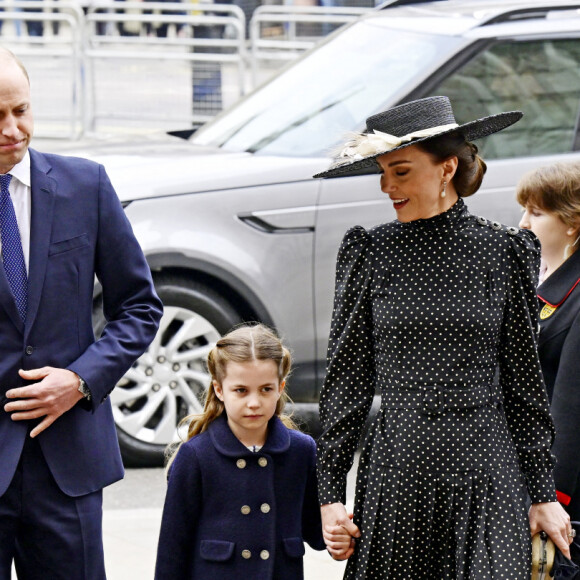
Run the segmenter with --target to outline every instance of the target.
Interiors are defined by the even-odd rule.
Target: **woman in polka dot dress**
[[[338,254],[335,302],[328,354],[327,374],[319,408],[324,431],[318,446],[318,475],[324,534],[330,552],[337,559],[349,558],[345,579],[428,580],[432,579],[523,580],[530,577],[531,534],[543,529],[568,556],[570,519],[556,500],[551,449],[554,432],[536,350],[538,316],[535,292],[539,262],[539,244],[533,234],[470,215],[462,199],[478,190],[486,167],[470,141],[497,132],[521,119],[520,112],[501,113],[458,126],[447,97],[433,97],[407,103],[367,119],[367,131],[352,138],[329,170],[314,177],[338,177],[380,172],[382,189],[393,202],[398,220],[366,230],[358,226],[347,231]],[[381,407],[366,440],[360,457],[353,521],[344,510],[346,478],[377,387],[381,393]],[[353,547],[346,551],[333,541],[346,528],[353,537]]]

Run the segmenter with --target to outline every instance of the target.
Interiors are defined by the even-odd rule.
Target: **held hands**
[[[570,558],[569,544],[574,540],[569,534],[571,530],[570,518],[559,502],[548,502],[532,504],[529,511],[530,528],[532,536],[541,531],[545,531],[557,547],[566,557]]]
[[[73,407],[83,396],[78,390],[79,378],[74,372],[64,369],[49,367],[25,371],[20,369],[19,375],[26,380],[39,381],[31,385],[12,389],[5,394],[8,399],[17,399],[4,405],[5,412],[12,413],[11,417],[14,421],[44,418],[30,433],[31,437],[35,437],[47,428],[58,418]]]
[[[335,560],[346,560],[353,554],[355,542],[354,539],[360,537],[360,532],[357,526],[352,522],[353,514],[347,514],[345,507],[342,503],[338,502],[321,506],[321,512],[323,535],[328,551]]]

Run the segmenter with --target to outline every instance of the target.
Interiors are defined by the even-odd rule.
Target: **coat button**
[[[30,345],[26,347],[25,351],[27,355],[32,355],[34,350],[34,348]]]
[[[268,462],[267,458],[263,457],[260,457],[258,460],[258,462],[259,466],[264,467],[266,467],[268,463]]]
[[[260,553],[260,555],[261,559],[265,560],[269,559],[270,556],[268,551],[266,550],[262,550]]]
[[[243,459],[238,459],[236,463],[237,467],[240,469],[244,469],[246,466],[246,461]]]
[[[241,513],[245,515],[249,514],[251,511],[251,510],[250,506],[246,505],[243,505],[241,508]]]
[[[251,551],[246,549],[244,550],[243,550],[241,554],[244,559],[250,559],[251,557]]]
[[[270,512],[271,509],[268,503],[263,503],[260,508],[262,513],[266,514]]]

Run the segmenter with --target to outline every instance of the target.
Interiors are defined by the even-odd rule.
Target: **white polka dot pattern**
[[[521,579],[529,577],[530,541],[525,501],[527,491],[534,502],[555,500],[550,449],[554,432],[536,350],[537,328],[536,276],[539,264],[539,245],[533,234],[471,216],[461,199],[449,211],[433,218],[406,223],[392,222],[367,231],[358,226],[347,232],[338,255],[335,302],[329,347],[327,375],[321,396],[320,411],[324,431],[319,441],[319,494],[321,504],[345,500],[345,480],[377,387],[383,395],[380,411],[364,444],[359,465],[354,518],[362,533],[344,578],[419,579]],[[435,404],[434,413],[421,401],[427,388]],[[485,402],[476,402],[471,389],[485,393]],[[453,396],[468,402],[462,407],[452,405]]]

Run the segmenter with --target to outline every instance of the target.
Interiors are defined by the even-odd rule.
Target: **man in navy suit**
[[[87,160],[43,154],[29,148],[33,127],[28,76],[22,64],[7,50],[0,48],[0,171],[3,213],[11,199],[13,227],[0,215],[2,255],[0,262],[0,509],[0,580],[8,580],[13,560],[19,579],[81,580],[105,578],[102,538],[102,488],[124,477],[108,393],[147,347],[157,331],[163,308],[153,288],[151,272],[103,167]],[[95,341],[92,326],[93,291],[95,275],[101,283],[106,326],[100,338]],[[14,286],[14,268],[22,261],[23,286]],[[19,233],[21,246],[9,237]],[[14,259],[14,247],[21,259]]]

